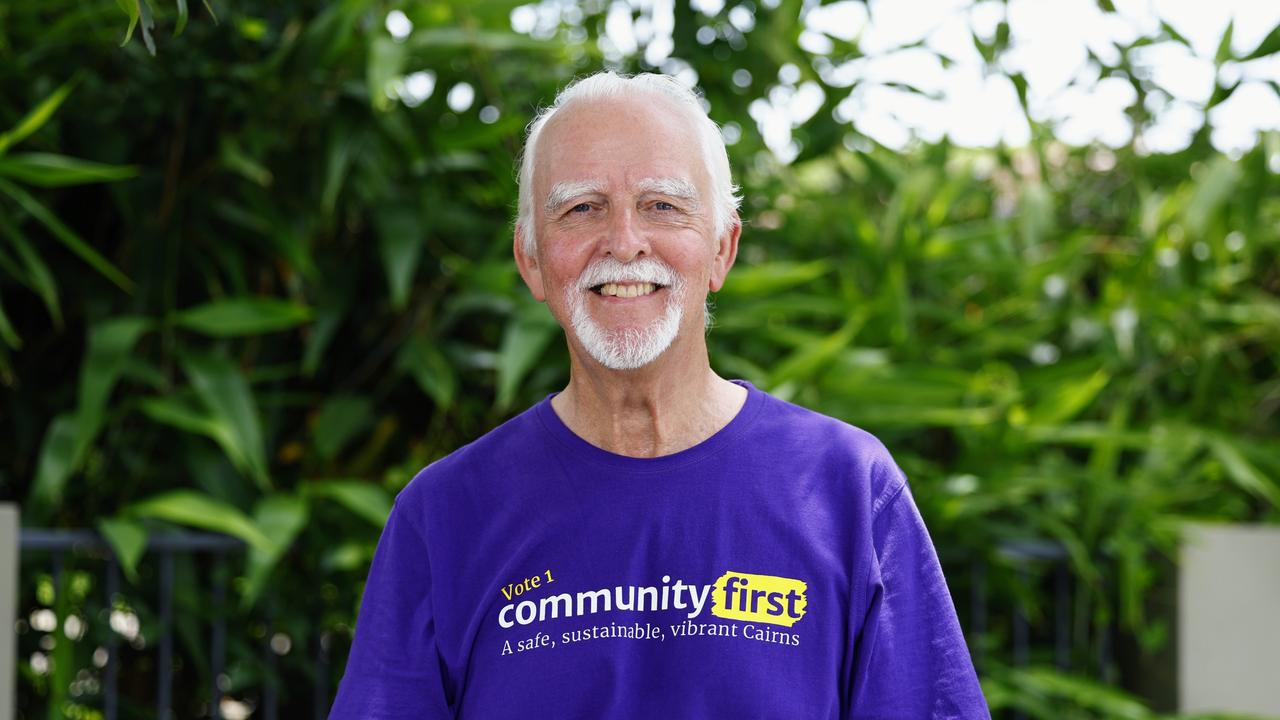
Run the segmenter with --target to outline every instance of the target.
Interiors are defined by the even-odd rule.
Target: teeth
[[[650,294],[656,290],[655,284],[651,283],[627,284],[607,283],[601,286],[600,293],[606,296],[613,296],[625,298],[636,297]]]

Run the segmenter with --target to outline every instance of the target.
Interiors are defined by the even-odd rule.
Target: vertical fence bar
[[[104,720],[117,720],[118,710],[118,671],[119,667],[118,646],[118,632],[109,624],[114,608],[115,597],[119,592],[119,567],[113,555],[108,557],[106,579],[106,608],[108,623],[107,652],[107,661],[105,669],[104,692]]]
[[[157,719],[162,720],[171,719],[172,693],[173,643],[172,634],[172,604],[174,565],[173,551],[167,548],[160,552],[160,600],[161,622],[161,643],[159,653],[158,668]]]
[[[265,661],[267,672],[264,679],[263,700],[263,706],[264,720],[277,720],[278,715],[277,698],[277,672],[278,664],[275,653],[271,646],[271,639],[274,632],[274,624],[268,619],[266,626],[264,645]]]
[[[213,577],[213,601],[215,610],[213,622],[210,665],[212,682],[211,693],[212,718],[218,720],[222,719],[221,706],[222,691],[219,683],[224,670],[225,658],[226,629],[225,592],[226,587],[224,553],[220,549],[214,552]]]

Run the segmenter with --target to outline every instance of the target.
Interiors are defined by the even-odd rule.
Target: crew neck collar
[[[617,470],[632,472],[666,472],[701,461],[725,448],[752,423],[766,395],[747,380],[730,380],[748,391],[744,404],[730,421],[711,436],[693,446],[672,454],[650,458],[638,458],[617,454],[595,446],[574,433],[559,417],[550,402],[558,393],[551,393],[534,407],[535,414],[543,428],[572,456],[576,459]]]

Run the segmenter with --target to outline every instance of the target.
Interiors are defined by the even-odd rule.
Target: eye
[[[583,202],[585,203],[580,203],[570,208],[569,213],[580,213],[589,212],[591,208],[591,204]]]
[[[669,210],[676,210],[677,208],[673,205],[665,201],[659,201],[653,206],[658,210],[668,211]]]

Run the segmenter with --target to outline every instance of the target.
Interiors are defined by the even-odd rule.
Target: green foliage
[[[603,57],[604,3],[564,13],[549,32],[513,33],[510,2],[243,2],[190,13],[186,0],[123,0],[116,6],[53,0],[0,10],[0,277],[1,497],[22,499],[28,524],[99,528],[139,588],[151,577],[146,538],[175,525],[227,533],[246,542],[245,562],[235,568],[237,628],[228,645],[232,694],[252,698],[266,684],[310,686],[314,653],[292,652],[272,671],[257,661],[267,622],[294,638],[348,638],[373,547],[396,494],[415,472],[566,382],[566,354],[550,315],[527,296],[511,261],[515,158],[525,123],[569,78],[606,66],[645,71],[644,53]],[[1183,153],[1066,146],[1036,122],[1028,148],[965,149],[943,141],[893,153],[832,114],[849,89],[828,84],[820,67],[861,57],[857,43],[833,38],[825,56],[800,48],[802,2],[729,3],[714,17],[677,2],[672,53],[696,72],[715,120],[742,130],[729,152],[746,197],[741,258],[716,302],[710,350],[716,370],[867,428],[884,439],[906,470],[939,548],[991,563],[993,606],[1021,605],[1035,620],[1046,604],[996,550],[1004,540],[1054,538],[1069,550],[1075,576],[1075,668],[1089,668],[1106,622],[1157,639],[1146,605],[1160,555],[1172,551],[1183,519],[1280,520],[1280,372],[1280,199],[1274,189],[1280,134],[1236,158],[1214,153],[1205,126]],[[996,669],[986,679],[993,706],[1041,717],[1146,717],[1151,713],[1123,692],[1056,671]],[[766,148],[748,108],[778,86],[784,65],[823,88],[823,107],[793,129],[799,155],[782,164]],[[65,710],[70,679],[91,666],[88,643],[58,642],[53,676],[23,666],[23,707]],[[203,561],[182,560],[177,599],[189,658],[207,656],[197,622],[209,613]],[[1157,37],[1138,38],[1099,73],[1132,81],[1138,97],[1130,111],[1140,137],[1154,83],[1132,68],[1129,52],[1155,41],[1186,42],[1165,24]],[[1010,40],[1007,22],[973,43],[996,73]],[[1219,65],[1280,53],[1280,28],[1239,58],[1224,37]],[[91,611],[89,594],[56,593],[58,617]],[[413,29],[399,41],[384,26],[388,10],[403,10]],[[452,110],[445,96],[464,81],[477,97],[467,110]],[[180,672],[187,687],[211,687],[196,659]],[[997,629],[981,641],[990,655],[1007,654],[1009,639]],[[728,13],[750,7],[754,23],[739,30]],[[138,599],[145,635],[155,612]],[[1026,108],[1026,79],[1010,77]],[[1218,86],[1205,110],[1235,90]],[[176,714],[200,713],[198,696]]]

